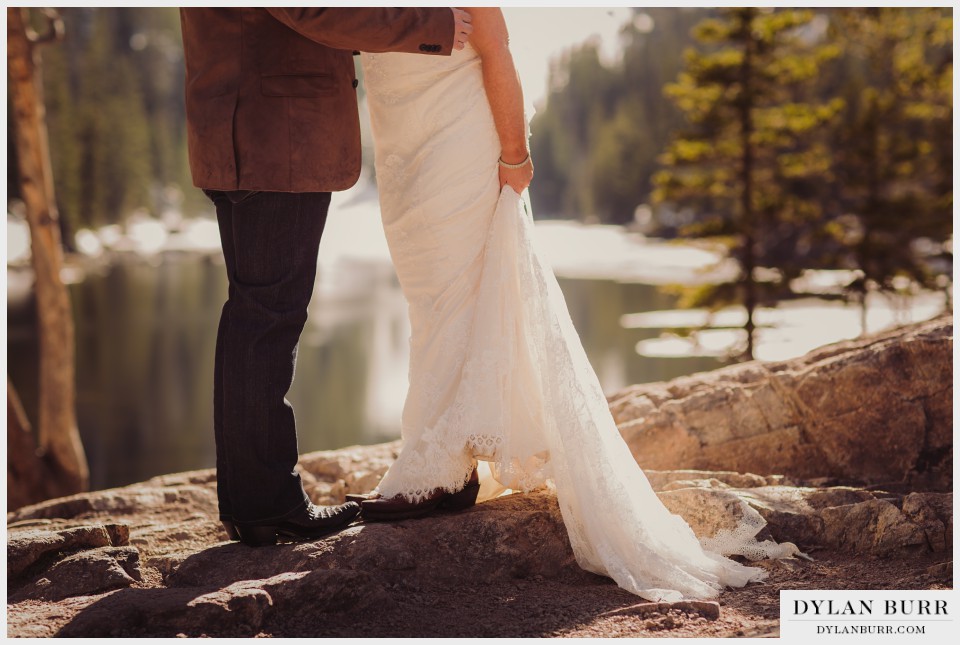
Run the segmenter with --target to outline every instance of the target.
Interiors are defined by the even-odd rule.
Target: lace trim
[[[503,437],[499,435],[470,434],[467,439],[467,449],[473,453],[476,458],[488,461],[495,461],[502,445],[503,441]]]
[[[788,558],[803,554],[795,544],[789,542],[777,543],[771,540],[758,541],[757,536],[767,523],[760,514],[743,500],[739,500],[741,514],[741,519],[734,528],[722,528],[712,536],[699,538],[704,550],[724,555],[739,555],[753,561]]]

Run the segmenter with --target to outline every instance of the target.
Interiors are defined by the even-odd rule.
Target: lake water
[[[125,233],[116,226],[78,236],[79,245],[94,254],[100,245],[125,250],[112,261],[82,262],[66,270],[76,326],[78,423],[95,489],[129,484],[160,474],[215,466],[212,420],[212,372],[217,324],[227,285],[214,222],[203,219],[181,223],[180,233],[169,235],[154,219],[128,223]],[[321,246],[316,287],[299,348],[295,380],[288,397],[296,411],[300,452],[387,441],[399,437],[399,421],[407,386],[408,328],[405,303],[389,259],[374,192],[360,184],[353,190],[336,194]],[[652,285],[674,282],[691,283],[720,279],[731,271],[706,249],[641,238],[610,226],[584,226],[571,222],[538,222],[536,239],[544,256],[556,269],[573,321],[604,390],[610,395],[625,385],[664,380],[721,366],[710,354],[723,354],[738,333],[730,329],[709,330],[690,339],[662,334],[669,328],[704,324],[704,312],[670,312],[676,301]],[[757,357],[774,360],[800,355],[814,346],[859,334],[859,310],[836,303],[811,299],[757,312],[760,324]],[[29,271],[8,268],[8,374],[20,394],[30,419],[36,419],[37,345]],[[881,296],[867,301],[870,331],[934,316],[944,309],[944,295],[927,293],[893,308]],[[28,251],[26,232],[8,222],[8,261]],[[739,326],[743,310],[722,312],[713,324]]]
[[[214,466],[212,424],[212,372],[217,322],[227,288],[222,262],[216,255],[164,254],[161,261],[132,260],[108,265],[70,286],[77,338],[77,405],[78,423],[89,463],[93,489],[123,485],[159,474]],[[407,385],[408,335],[405,303],[392,271],[378,264],[357,261],[341,268],[339,276],[321,275],[300,345],[294,385],[288,397],[296,411],[300,452],[387,441],[399,437],[399,419]],[[622,313],[669,308],[674,303],[651,286],[593,279],[560,280],[574,322],[606,392],[611,393],[628,384],[662,380],[720,365],[712,358],[642,358],[633,350],[638,341],[658,335],[658,329],[624,329],[619,323]],[[8,303],[8,371],[32,420],[36,418],[36,336],[33,298]],[[327,289],[331,282],[350,283],[351,289]]]

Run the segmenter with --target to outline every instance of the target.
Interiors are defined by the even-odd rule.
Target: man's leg
[[[225,484],[226,496],[221,495],[221,513],[227,508],[236,520],[246,522],[282,518],[300,511],[308,500],[294,467],[298,458],[294,413],[285,396],[292,382],[298,341],[307,317],[306,311],[314,286],[318,249],[330,201],[330,193],[287,193],[234,191],[224,194],[230,202],[228,222],[220,222],[226,256],[230,291],[221,320],[215,398],[219,398],[219,414],[215,409],[215,430],[218,434],[218,472],[222,463],[224,477],[218,477],[218,485]]]
[[[218,503],[220,519],[232,522],[233,513],[228,494],[228,462],[224,453],[225,448],[222,436],[223,420],[223,386],[223,349],[229,318],[229,309],[234,293],[233,285],[228,284],[228,297],[223,306],[219,323],[216,343],[214,373],[214,428],[216,451],[216,468]],[[228,278],[235,272],[235,253],[233,244],[232,221],[232,203],[223,191],[204,191],[215,204],[226,271]]]

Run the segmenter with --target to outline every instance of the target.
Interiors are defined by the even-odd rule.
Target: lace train
[[[503,487],[527,491],[552,481],[576,558],[582,568],[613,578],[623,588],[653,601],[714,597],[725,586],[738,586],[764,578],[767,572],[727,559],[723,553],[765,557],[781,554],[781,546],[754,538],[764,522],[756,512],[745,508],[743,526],[702,545],[688,525],[661,503],[620,435],[570,317],[553,272],[535,247],[533,220],[524,203],[512,189],[499,190],[496,161],[500,148],[487,101],[475,100],[482,83],[478,57],[468,49],[447,59],[409,55],[363,55],[368,86],[384,227],[398,276],[410,306],[411,330],[410,387],[402,418],[403,449],[377,488],[386,496],[401,494],[415,501],[432,489],[459,490],[477,460],[488,461],[492,475]]]

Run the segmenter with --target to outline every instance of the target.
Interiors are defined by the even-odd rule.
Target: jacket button
[[[357,88],[359,83],[358,79],[353,79],[352,83],[352,87],[355,88]]]

